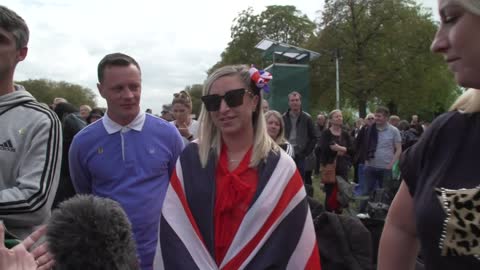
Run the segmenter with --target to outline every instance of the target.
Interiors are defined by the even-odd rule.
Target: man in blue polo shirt
[[[112,199],[120,203],[126,212],[132,225],[138,253],[142,269],[151,269],[157,241],[159,219],[164,198],[171,174],[177,159],[183,147],[182,139],[175,126],[159,118],[140,111],[141,81],[141,71],[137,62],[130,56],[119,53],[105,55],[98,65],[98,89],[101,96],[106,99],[108,109],[103,119],[88,126],[76,135],[72,143],[69,154],[70,171],[73,183],[78,193],[91,194]]]

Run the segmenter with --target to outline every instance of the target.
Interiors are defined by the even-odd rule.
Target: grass
[[[314,199],[318,200],[323,206],[325,198],[325,193],[323,190],[323,184],[321,184],[319,175],[313,175],[312,178],[312,185],[314,189]]]

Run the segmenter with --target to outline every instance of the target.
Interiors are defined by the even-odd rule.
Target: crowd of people
[[[98,91],[107,104],[107,111],[83,105],[77,108],[61,97],[55,98],[50,107],[41,104],[21,86],[13,83],[16,65],[27,57],[29,30],[24,20],[12,10],[0,5],[0,163],[0,269],[257,269],[329,269],[322,254],[321,221],[317,220],[320,204],[312,196],[312,189],[322,188],[325,194],[324,211],[338,217],[348,205],[340,198],[346,183],[355,186],[354,194],[367,198],[393,181],[401,182],[386,218],[378,254],[378,270],[415,269],[416,258],[420,254],[427,269],[475,269],[480,266],[479,205],[480,183],[475,174],[477,146],[476,134],[479,130],[480,90],[480,0],[438,0],[441,22],[431,48],[433,52],[443,54],[459,85],[469,88],[455,103],[450,111],[436,118],[431,125],[420,121],[417,114],[405,121],[380,105],[363,119],[357,119],[351,128],[345,125],[341,109],[319,114],[315,120],[303,110],[301,93],[293,90],[288,96],[288,111],[281,113],[271,109],[263,96],[273,75],[252,66],[236,65],[218,68],[206,80],[202,95],[202,109],[198,121],[192,117],[192,98],[184,91],[174,94],[171,109],[162,111],[162,118],[140,110],[142,87],[142,72],[139,63],[131,56],[121,53],[106,54],[97,66]],[[369,219],[367,200],[361,200],[358,218]],[[312,177],[317,174],[323,184],[314,187]],[[368,262],[358,269],[373,269]],[[400,176],[392,173],[399,168]]]

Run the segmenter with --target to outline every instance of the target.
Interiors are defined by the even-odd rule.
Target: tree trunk
[[[365,118],[366,116],[367,101],[362,99],[359,99],[358,101],[359,115],[361,118]]]
[[[391,101],[387,104],[387,108],[389,109],[390,113],[390,115],[396,115],[398,112],[398,107],[396,103],[393,100]]]

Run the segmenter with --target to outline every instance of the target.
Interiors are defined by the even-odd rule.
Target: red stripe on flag
[[[287,207],[290,202],[293,198],[303,186],[303,182],[297,170],[288,183],[283,192],[276,206],[259,231],[236,256],[225,265],[221,270],[234,269],[239,269],[243,263],[257,246],[267,232],[275,222],[282,214]]]
[[[195,232],[204,245],[205,247],[205,243],[199,229],[188,205],[185,194],[182,187],[177,175],[176,170],[173,170],[173,174],[170,181],[170,184],[177,195],[190,222]],[[171,213],[174,214],[176,213]]]
[[[320,256],[317,243],[315,240],[315,244],[310,257],[305,267],[306,270],[321,270]]]

